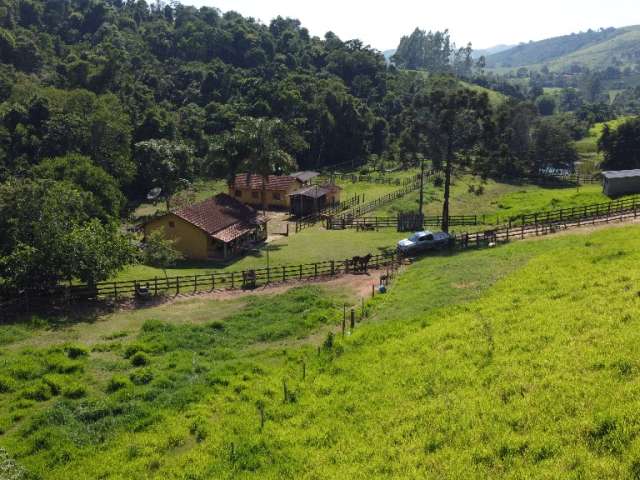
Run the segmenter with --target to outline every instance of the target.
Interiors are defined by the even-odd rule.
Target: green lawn
[[[344,293],[308,286],[279,295],[249,298],[230,304],[201,299],[135,312],[124,312],[94,321],[55,328],[0,326],[0,363],[0,446],[37,478],[193,478],[197,479],[366,478],[565,478],[598,479],[636,478],[640,468],[638,325],[640,270],[631,267],[640,261],[640,227],[635,226],[519,242],[495,249],[426,258],[408,267],[387,294],[368,303],[368,318],[349,336],[325,341],[328,326],[339,324]]]
[[[319,262],[329,260],[340,260],[370,253],[377,254],[389,247],[393,247],[398,240],[407,236],[392,230],[386,230],[378,232],[358,232],[354,230],[340,231],[328,231],[318,225],[294,235],[278,239],[269,244],[269,262],[270,266]],[[267,252],[264,247],[259,250],[225,267],[217,267],[209,262],[185,262],[166,271],[169,276],[204,274],[219,271],[236,271],[267,267]],[[164,271],[143,265],[136,265],[127,268],[117,276],[117,280],[151,279],[156,276],[164,278]]]
[[[614,129],[632,117],[621,117],[609,122],[599,123],[595,124],[590,130],[587,136],[579,141],[575,142],[575,146],[581,158],[582,164],[579,169],[580,172],[586,174],[593,174],[599,172],[599,165],[602,160],[602,156],[597,149],[597,144],[605,125],[609,125],[610,128]]]
[[[533,185],[523,185],[499,183],[492,180],[483,181],[481,178],[469,175],[457,176],[452,186],[450,211],[452,215],[484,215],[488,223],[502,222],[509,217],[540,211],[568,208],[611,201],[602,192],[602,187],[597,184],[568,188],[550,188]],[[395,215],[400,212],[417,211],[419,204],[419,193],[414,192],[376,211],[375,215]],[[443,187],[435,187],[431,181],[425,189],[425,201],[424,214],[429,215],[442,215]],[[483,189],[482,195],[475,193],[481,185]]]

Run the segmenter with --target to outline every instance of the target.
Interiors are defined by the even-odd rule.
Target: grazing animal
[[[371,253],[363,257],[358,256],[354,256],[351,261],[353,268],[353,273],[367,273],[368,269],[368,265],[373,256]]]

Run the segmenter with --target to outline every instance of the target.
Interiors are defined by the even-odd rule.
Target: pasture
[[[366,303],[367,317],[350,336],[326,336],[340,322],[343,302],[358,302],[353,292],[312,285],[272,296],[244,297],[222,301],[198,298],[165,306],[54,325],[34,319],[32,326],[1,326],[0,445],[20,464],[41,478],[441,478],[634,478],[640,470],[638,407],[640,365],[637,360],[640,272],[627,267],[640,261],[640,227],[630,226],[519,242],[495,249],[429,257],[406,268],[388,293]]]

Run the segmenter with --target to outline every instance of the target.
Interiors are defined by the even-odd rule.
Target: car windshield
[[[416,234],[415,234],[410,237],[409,238],[410,241],[416,243],[414,242],[418,242],[422,235]]]

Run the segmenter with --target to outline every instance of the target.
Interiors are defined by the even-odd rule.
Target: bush
[[[50,386],[41,381],[34,385],[27,388],[22,392],[21,397],[25,399],[37,401],[41,402],[48,400],[52,397],[52,392]]]
[[[60,394],[63,388],[64,382],[65,384],[65,379],[59,375],[54,374],[52,375],[45,375],[43,378],[43,382],[48,385],[51,391],[54,396]]]
[[[69,385],[63,389],[62,393],[65,398],[72,399],[79,399],[85,397],[87,392],[85,386],[77,383]]]
[[[63,374],[67,374],[79,371],[81,371],[83,367],[79,362],[73,361],[62,355],[58,353],[54,353],[49,355],[46,359],[46,364],[48,371]]]
[[[131,364],[135,367],[139,367],[147,365],[150,363],[150,359],[149,359],[148,355],[143,352],[140,351],[135,354],[131,357]]]
[[[133,384],[138,385],[144,385],[148,384],[152,381],[154,377],[153,372],[149,369],[145,369],[131,373],[129,378]]]
[[[441,177],[435,177],[433,182],[434,186],[439,188],[443,186],[444,184],[444,179]]]
[[[9,393],[14,391],[16,386],[15,382],[10,378],[3,375],[1,376],[0,377],[0,394],[5,393]]]
[[[67,354],[68,358],[72,359],[76,359],[82,357],[88,356],[89,351],[86,347],[79,345],[70,345],[64,348]]]
[[[205,423],[203,419],[198,418],[193,421],[190,427],[190,432],[195,438],[198,443],[200,443],[205,440],[208,436],[208,430]]]
[[[129,386],[130,384],[129,380],[125,377],[120,375],[116,375],[112,377],[107,386],[107,393],[113,393]]]
[[[478,197],[479,196],[483,195],[485,190],[484,186],[481,185],[476,188],[475,193]]]

